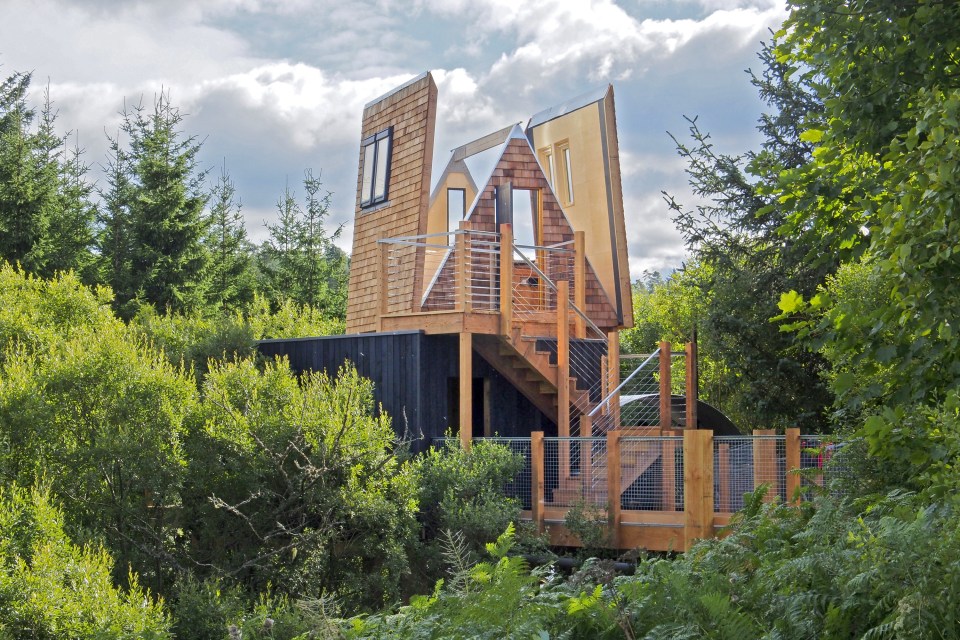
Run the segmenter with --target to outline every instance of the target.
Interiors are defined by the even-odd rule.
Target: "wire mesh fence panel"
[[[770,501],[777,497],[782,501],[786,501],[786,436],[768,436],[719,436],[714,438],[714,508],[716,512],[730,513],[742,509],[744,502],[744,494],[754,491],[763,484],[769,486],[763,500]]]
[[[544,438],[544,469],[545,503],[550,506],[569,507],[581,502],[601,506],[607,504],[607,469],[606,440],[602,438],[572,438]]]
[[[683,439],[679,437],[620,437],[620,502],[622,510],[665,511],[671,512],[682,511],[684,507],[683,496]]]
[[[815,492],[813,488],[817,487],[829,489],[832,494],[839,496],[843,493],[842,488],[837,481],[849,471],[840,453],[844,445],[831,435],[801,435],[800,446],[801,487],[803,499],[810,499]]]
[[[503,493],[508,497],[516,499],[520,504],[522,509],[531,510],[532,496],[531,457],[532,451],[530,438],[522,438],[488,437],[475,439],[474,443],[490,443],[505,447],[522,460],[522,467],[513,477],[505,482],[503,486]]]

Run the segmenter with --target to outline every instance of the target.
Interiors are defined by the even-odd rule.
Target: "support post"
[[[472,391],[473,387],[472,364],[472,334],[465,332],[459,334],[459,402],[460,436],[461,444],[466,451],[470,449],[472,438],[472,426],[473,404]]]
[[[659,367],[660,383],[659,388],[660,410],[660,426],[663,431],[672,428],[671,403],[671,393],[672,389],[671,378],[671,364],[672,358],[671,343],[666,341],[661,341],[659,344],[660,355],[659,362]]]
[[[786,431],[786,497],[789,504],[800,505],[800,497],[801,477],[799,473],[801,463],[800,452],[800,428],[788,428]]]
[[[622,432],[618,430],[607,431],[606,439],[607,457],[607,487],[609,524],[611,528],[609,537],[611,546],[619,549],[619,537],[621,521],[621,500],[620,496],[621,480],[621,453],[620,449]]]
[[[608,360],[606,355],[602,355],[600,360],[601,394],[601,398],[606,398],[610,391],[609,381],[610,377]],[[607,415],[609,411],[609,404],[602,404],[600,410],[600,415]]]
[[[545,483],[544,462],[544,435],[542,431],[531,432],[531,516],[536,532],[542,534],[544,525]]]
[[[513,291],[513,240],[512,225],[504,223],[500,225],[500,266],[499,271],[500,319],[500,334],[512,339]]]
[[[592,478],[592,446],[589,442],[585,441],[581,444],[580,453],[581,451],[580,471],[581,477],[587,479]],[[579,434],[581,438],[592,438],[592,418],[586,413],[582,413],[579,420],[580,427]]]
[[[557,380],[558,402],[558,435],[562,438],[570,438],[570,387],[569,380],[570,376],[569,359],[569,316],[568,312],[569,290],[569,282],[561,280],[556,283],[558,288],[557,299]],[[569,440],[560,440],[559,456],[560,478],[570,478],[570,471]]]
[[[662,441],[661,457],[662,477],[662,510],[672,512],[676,510],[676,441],[672,439]]]
[[[458,309],[465,313],[470,313],[471,309],[469,270],[468,242],[467,242],[469,226],[469,222],[465,221],[461,221],[458,234],[456,236],[456,261],[455,259]]]
[[[684,507],[685,515],[684,538],[684,550],[689,550],[696,540],[709,538],[714,536],[713,519],[714,514],[713,485],[713,431],[686,429],[684,433],[683,447],[684,463]]]
[[[698,428],[697,413],[698,392],[697,345],[695,341],[686,343],[685,350],[685,363],[686,367],[685,392],[686,405],[685,412],[685,423],[687,428]]]
[[[585,235],[584,231],[574,231],[574,303],[581,313],[585,313],[586,307],[585,274]],[[575,324],[576,337],[582,339],[586,337],[586,324],[584,318],[576,313]]]
[[[619,332],[615,330],[609,332],[607,338],[608,389],[611,390],[616,389],[620,383],[620,345]],[[617,429],[621,428],[620,396],[618,392],[610,399],[610,408],[611,416],[608,422],[608,429]]]
[[[383,331],[383,317],[389,312],[389,247],[381,239],[376,243],[377,251],[378,275],[378,307],[376,321],[376,328],[377,332]]]
[[[777,462],[776,451],[776,441],[773,437],[777,433],[772,429],[753,431],[753,462],[754,490],[764,484],[768,484],[769,488],[763,500],[765,502],[772,502],[778,494]]]

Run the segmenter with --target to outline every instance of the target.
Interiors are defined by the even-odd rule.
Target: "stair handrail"
[[[538,266],[519,250],[521,246],[525,247],[528,245],[520,245],[514,244],[513,247],[515,254],[520,256],[523,261],[554,291],[559,291],[556,283],[549,278]],[[574,302],[568,301],[569,308],[582,318],[586,324],[600,336],[605,334],[585,313],[576,306]],[[551,247],[533,247],[537,249],[542,249],[551,250]]]
[[[651,354],[626,377],[619,385],[597,404],[597,406],[588,414],[591,418],[595,416],[600,409],[605,406],[609,407],[610,400],[615,397],[633,377],[655,358],[659,358],[660,354],[660,349],[658,348]]]

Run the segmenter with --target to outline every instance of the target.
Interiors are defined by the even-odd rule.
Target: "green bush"
[[[104,549],[92,546],[78,547],[64,533],[63,513],[51,505],[48,494],[15,488],[0,488],[0,631],[0,638],[35,638],[73,640],[79,639],[104,640],[170,638],[168,620],[161,604],[139,587],[135,574],[129,577],[127,590],[117,590],[112,581],[113,560]]]

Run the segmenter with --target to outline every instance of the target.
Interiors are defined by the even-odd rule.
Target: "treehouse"
[[[353,243],[345,336],[261,342],[264,354],[288,356],[293,368],[335,371],[347,360],[375,383],[377,401],[418,449],[451,433],[467,448],[475,437],[506,437],[530,463],[515,482],[519,498],[539,527],[561,517],[576,499],[637,513],[633,537],[618,534],[616,545],[677,549],[713,530],[713,508],[705,505],[708,492],[719,500],[736,492],[745,474],[758,481],[778,475],[776,464],[759,475],[745,469],[755,450],[687,437],[705,426],[732,436],[738,431],[721,414],[697,401],[695,344],[676,352],[665,342],[650,356],[620,356],[618,331],[633,324],[613,87],[590,92],[452,150],[435,184],[431,182],[438,89],[428,72],[365,105],[360,139]],[[768,443],[756,451],[756,460],[772,456]],[[689,536],[678,538],[677,527],[694,525]],[[551,529],[560,544],[565,542],[562,525]],[[713,474],[713,459],[728,465]],[[687,473],[695,473],[697,485],[686,482]]]

